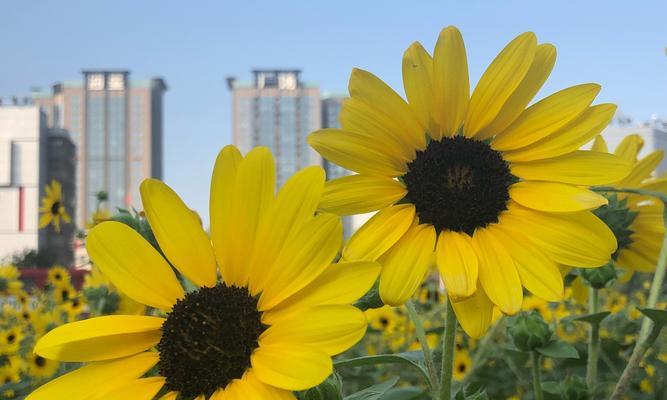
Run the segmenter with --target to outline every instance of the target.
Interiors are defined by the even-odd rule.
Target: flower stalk
[[[424,356],[424,360],[429,377],[431,389],[434,399],[437,399],[437,394],[439,391],[439,383],[437,373],[433,359],[431,350],[429,347],[424,328],[420,318],[415,308],[414,303],[409,299],[405,304],[408,315],[414,324],[417,338]]]
[[[541,383],[541,378],[540,363],[541,359],[540,354],[536,351],[531,351],[531,359],[532,379],[533,383],[534,395],[535,400],[543,400],[543,395]]]
[[[598,365],[600,348],[600,338],[599,331],[600,327],[598,323],[592,323],[590,325],[588,351],[588,355],[586,377],[586,383],[590,392],[594,392],[597,380]],[[589,314],[596,314],[599,310],[599,290],[590,286],[589,291]]]
[[[440,400],[451,400],[453,369],[453,362],[455,347],[455,341],[457,325],[457,321],[455,313],[451,304],[451,300],[447,297],[446,302],[446,308],[444,332],[443,342],[442,363],[440,386]]]

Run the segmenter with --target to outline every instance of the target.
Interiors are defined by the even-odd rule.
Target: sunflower
[[[31,377],[38,380],[51,378],[58,370],[60,366],[59,362],[47,359],[39,355],[35,354],[31,354],[28,359],[27,374]]]
[[[612,256],[616,266],[623,268],[629,273],[624,280],[629,279],[633,271],[650,272],[655,270],[665,230],[663,219],[663,203],[653,198],[637,195],[606,193],[605,196],[609,199],[609,203],[594,212],[609,226],[616,236],[619,246]],[[638,155],[644,144],[643,139],[636,134],[626,136],[616,148],[614,154],[624,159],[632,165],[630,174],[622,180],[615,182],[614,186],[622,188],[642,189],[667,193],[667,177],[651,178],[652,174],[661,162],[664,156],[663,150],[656,150],[638,160]],[[604,153],[608,152],[607,145],[602,136],[597,136],[592,149]]]
[[[20,380],[20,373],[9,366],[4,366],[0,368],[0,386],[11,383],[18,383]]]
[[[52,180],[51,183],[45,186],[45,194],[42,200],[42,205],[39,210],[41,214],[39,222],[39,229],[44,228],[52,223],[56,232],[60,232],[61,218],[64,223],[70,223],[71,219],[66,210],[63,200],[61,184],[57,180]]]
[[[15,294],[21,291],[23,284],[20,279],[21,272],[15,266],[11,265],[0,265],[0,294]]]
[[[56,265],[49,269],[48,273],[47,278],[49,284],[56,288],[67,286],[70,284],[71,277],[69,271],[64,267]]]
[[[163,388],[172,397],[226,399],[296,399],[290,391],[307,389],[321,383],[332,371],[331,356],[346,350],[362,338],[367,324],[363,312],[350,305],[370,289],[381,268],[374,262],[332,263],[343,241],[340,218],[330,214],[314,214],[325,182],[321,167],[309,167],[295,174],[275,196],[275,165],[270,151],[263,147],[256,148],[243,157],[235,147],[227,146],[220,152],[213,173],[210,204],[211,238],[203,230],[197,215],[189,209],[172,189],[158,180],[148,179],[142,183],[140,192],[148,221],[167,260],[138,233],[125,224],[112,221],[101,223],[89,232],[87,249],[92,260],[117,288],[135,300],[163,312],[162,316],[115,315],[99,317],[67,324],[50,331],[36,344],[35,352],[45,358],[89,364],[39,388],[29,396],[30,400],[59,398],[84,399],[94,392],[105,398],[121,398],[126,393],[141,393],[150,398]],[[170,264],[197,288],[186,294]],[[155,366],[159,376],[140,379],[143,374]]]
[[[371,328],[386,333],[390,334],[394,332],[399,324],[402,318],[394,308],[386,306],[375,309],[369,309],[365,311],[366,317]]]
[[[542,299],[535,296],[526,296],[522,306],[522,310],[529,312],[534,311],[540,314],[547,322],[552,320],[553,316],[553,313],[549,306],[549,303]]]
[[[0,331],[0,354],[8,355],[15,354],[19,349],[24,336],[21,328],[17,326],[14,326]]]
[[[341,129],[325,129],[312,133],[307,140],[324,158],[357,173],[327,182],[319,210],[347,215],[379,211],[350,238],[342,252],[343,260],[378,260],[383,267],[379,285],[380,295],[387,305],[401,305],[416,291],[428,270],[432,252],[436,251],[436,264],[463,328],[472,336],[481,336],[490,324],[494,303],[507,315],[520,311],[524,288],[548,301],[561,300],[564,286],[557,264],[585,267],[600,267],[617,248],[612,231],[589,211],[607,203],[607,199],[581,186],[604,184],[620,180],[629,173],[628,163],[613,155],[578,149],[605,128],[617,108],[612,104],[591,105],[601,87],[596,84],[582,84],[559,91],[526,108],[549,75],[557,54],[552,44],[539,44],[531,31],[518,36],[501,51],[481,77],[474,91],[469,95],[468,69],[463,39],[455,27],[444,28],[436,44],[433,57],[417,42],[409,47],[403,57],[403,79],[407,102],[375,75],[354,68],[349,81],[350,98],[344,102],[340,115]]]
[[[105,209],[99,209],[95,211],[94,211],[91,216],[91,220],[86,223],[86,228],[90,229],[102,222],[110,220],[111,216],[109,210]]]
[[[55,303],[58,304],[62,304],[76,297],[77,293],[76,289],[70,284],[63,284],[62,286],[53,288],[52,296]]]
[[[454,380],[461,381],[466,377],[470,370],[472,365],[472,360],[466,350],[456,351],[454,358],[453,367],[453,376]]]

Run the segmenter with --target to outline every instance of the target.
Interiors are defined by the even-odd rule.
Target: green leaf
[[[379,294],[379,281],[377,281],[369,291],[353,305],[362,311],[365,311],[369,309],[373,309],[380,308],[384,306],[384,304]]]
[[[398,382],[399,377],[394,377],[394,378],[379,384],[374,385],[370,387],[345,397],[344,400],[378,400]]]
[[[407,353],[391,354],[368,356],[359,357],[350,359],[338,360],[334,362],[334,367],[338,368],[343,367],[356,367],[377,365],[390,364],[402,364],[414,368],[420,372],[426,382],[430,382],[428,374],[425,368],[421,364],[421,362],[415,354],[420,352],[409,352]]]
[[[571,358],[578,359],[579,355],[576,349],[571,345],[567,343],[560,341],[551,341],[546,345],[535,349],[536,351],[545,356],[553,358]]]
[[[559,382],[551,381],[545,381],[544,383],[543,381],[541,386],[543,391],[550,394],[555,395],[559,395],[561,392],[560,384]]]
[[[607,316],[612,313],[608,311],[604,311],[600,312],[572,318],[570,319],[571,321],[584,322],[588,323],[592,325],[599,325]]]
[[[483,388],[479,388],[473,392],[470,391],[470,386],[465,388],[461,388],[456,395],[454,400],[489,400],[488,394],[486,392]]]
[[[408,387],[404,388],[394,388],[390,390],[382,396],[381,400],[429,400],[430,398],[427,391],[423,389],[415,387]]]
[[[640,312],[641,312],[646,316],[652,320],[655,324],[659,326],[663,326],[667,324],[667,310],[663,310],[647,308],[638,308]]]

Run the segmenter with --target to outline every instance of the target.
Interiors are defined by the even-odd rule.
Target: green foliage
[[[539,313],[533,311],[529,313],[522,313],[512,319],[507,331],[517,349],[526,352],[532,351],[548,344],[553,333],[548,325]]]
[[[617,277],[617,273],[613,261],[612,261],[598,268],[586,268],[580,269],[580,275],[589,286],[596,289],[602,289],[608,287],[613,284]]]

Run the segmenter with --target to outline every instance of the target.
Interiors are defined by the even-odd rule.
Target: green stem
[[[455,343],[457,324],[457,320],[449,298],[446,298],[446,308],[442,358],[442,365],[440,385],[440,400],[451,400],[453,368],[453,362],[455,347]]]
[[[533,382],[534,396],[535,400],[543,400],[543,394],[541,384],[540,358],[540,354],[535,351],[531,352],[531,359],[532,363],[531,363]]]
[[[657,339],[661,330],[662,326],[654,326],[647,339],[640,343],[638,342],[631,356],[629,361],[611,395],[610,400],[620,400],[624,398],[624,394],[630,386],[632,376],[638,368],[643,358],[648,350]]]
[[[597,380],[598,365],[600,345],[599,324],[593,322],[590,326],[590,332],[588,348],[588,354],[586,378],[587,387],[592,394],[594,392]],[[591,287],[589,290],[589,314],[594,314],[598,312],[599,306],[598,297],[599,293],[597,289]]]
[[[657,265],[654,274],[647,301],[646,308],[655,308],[659,299],[660,293],[662,289],[667,269],[667,233],[663,239],[662,247],[659,256]],[[640,332],[638,339],[638,343],[646,338],[650,332],[653,322],[648,317],[644,316]],[[667,227],[667,212],[664,218],[665,227]],[[665,204],[665,210],[667,210],[667,204]]]
[[[408,315],[414,324],[417,338],[424,356],[425,363],[429,376],[430,384],[434,400],[438,392],[438,381],[436,368],[432,357],[432,353],[429,347],[423,325],[412,301],[408,300],[405,304]]]
[[[606,192],[629,193],[654,197],[660,199],[663,203],[667,203],[667,195],[663,194],[663,193],[646,190],[642,189],[628,188],[604,187],[595,187],[591,190],[598,192]]]

